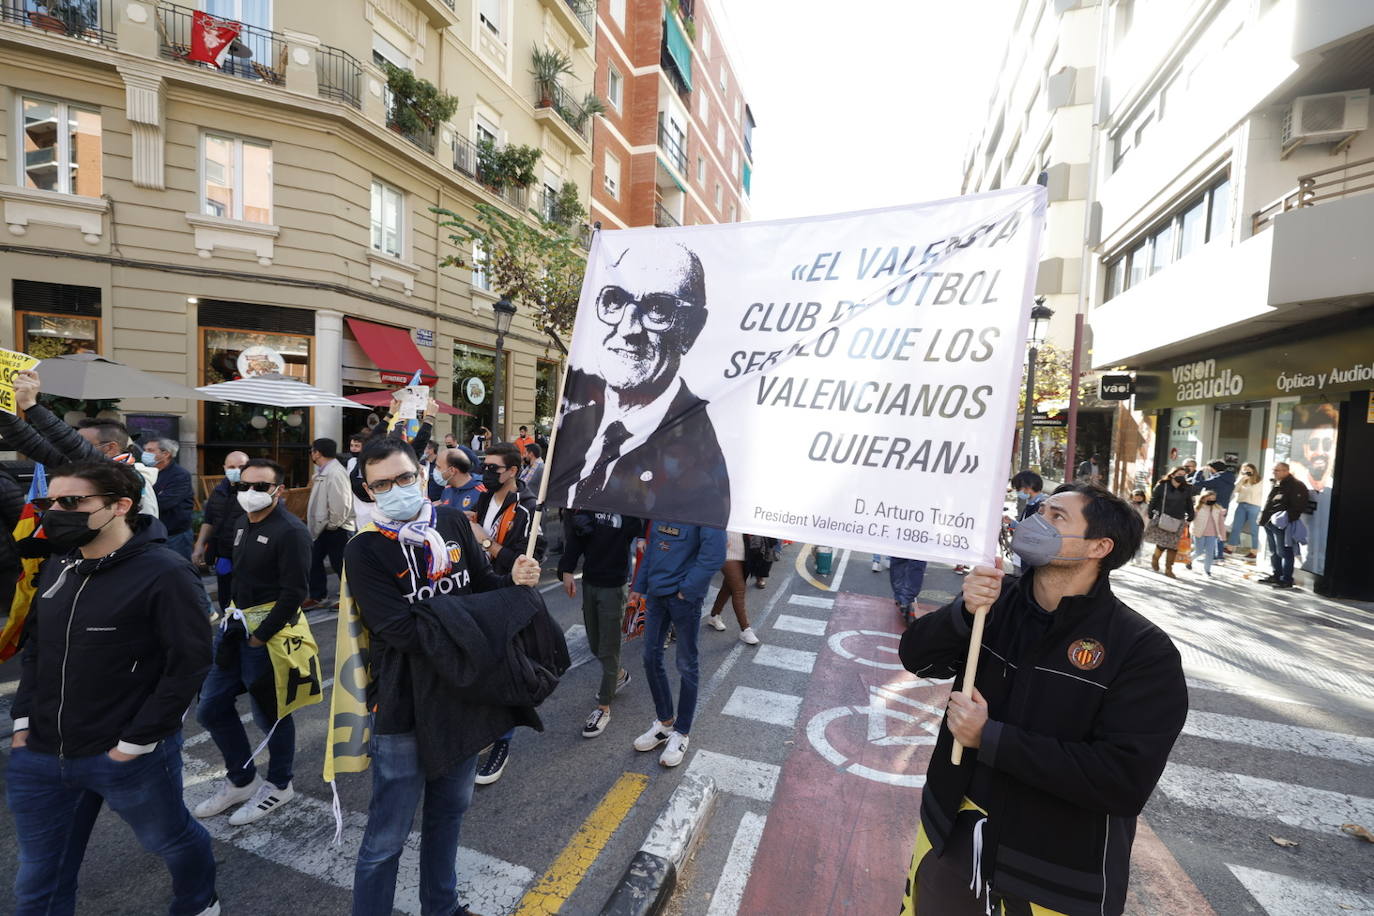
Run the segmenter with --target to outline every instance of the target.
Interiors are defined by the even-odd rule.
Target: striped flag
[[[21,571],[12,602],[8,619],[0,636],[0,662],[7,660],[18,651],[19,643],[36,589],[36,581],[43,560],[24,558],[21,564]],[[12,534],[16,543],[30,536],[41,538],[45,536],[39,525],[38,513],[32,501],[47,495],[46,473],[43,465],[35,463],[34,476],[26,498],[26,502]]]

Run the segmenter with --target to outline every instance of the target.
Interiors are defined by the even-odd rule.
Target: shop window
[[[99,288],[20,280],[15,280],[12,287],[15,316],[15,349],[42,359],[75,353],[97,353],[100,347],[101,294]]]
[[[404,196],[401,191],[379,180],[373,180],[371,190],[371,243],[373,249],[395,257],[401,257],[404,226],[403,221],[403,210]]]
[[[453,364],[452,373],[453,385],[452,404],[474,416],[461,418],[459,441],[468,445],[479,426],[494,430],[495,418],[492,399],[496,367],[496,353],[494,349],[455,341],[453,352]]]
[[[262,224],[272,224],[272,148],[268,145],[242,139],[206,133],[204,137],[202,169],[202,211],[210,216]]]
[[[102,192],[102,133],[101,116],[98,111],[62,101],[25,97],[22,101],[23,156],[21,182],[27,188],[98,198]]]

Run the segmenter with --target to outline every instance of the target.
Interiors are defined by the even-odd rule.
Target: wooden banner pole
[[[962,687],[962,692],[972,698],[974,688],[977,668],[986,618],[989,610],[987,605],[975,609]],[[964,747],[956,738],[952,748],[951,759],[953,764],[957,766],[961,764]]]
[[[532,520],[530,533],[524,555],[532,558],[536,546],[536,542],[542,527],[544,501],[546,497],[552,470],[552,465],[563,408],[563,394],[567,375],[570,370],[570,360],[565,362],[563,369],[559,376],[556,397],[556,409],[548,445],[548,454],[544,456],[545,466],[541,478],[535,513]]]

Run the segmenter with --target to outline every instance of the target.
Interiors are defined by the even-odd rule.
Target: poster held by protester
[[[15,398],[14,380],[18,373],[32,369],[40,363],[38,359],[22,352],[0,349],[0,410],[13,415],[17,413]]]
[[[991,562],[995,551],[1045,205],[1044,189],[1028,187],[895,208],[794,220],[599,232],[591,250],[571,350],[547,502],[878,552],[954,562]]]

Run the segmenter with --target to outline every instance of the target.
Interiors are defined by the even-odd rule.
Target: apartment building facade
[[[751,137],[754,121],[713,11],[703,0],[601,0],[599,11],[596,87],[608,110],[594,129],[592,217],[607,229],[647,226],[695,225],[747,219],[752,166]]]
[[[561,346],[536,330],[527,309],[518,310],[501,355],[505,403],[491,403],[498,359],[493,307],[500,295],[482,270],[440,266],[451,255],[480,266],[481,252],[453,243],[431,209],[440,206],[471,217],[480,201],[524,219],[569,181],[586,205],[591,173],[590,122],[575,101],[592,88],[594,24],[590,9],[570,0],[343,0],[325,9],[304,0],[186,0],[195,8],[158,0],[0,0],[0,219],[0,344],[41,356],[93,351],[192,387],[235,378],[244,359],[267,359],[283,371],[327,389],[382,398],[419,369],[438,397],[471,416],[444,416],[441,429],[466,437],[479,425],[547,424],[553,413]],[[171,434],[183,442],[182,462],[210,474],[231,448],[281,456],[301,484],[312,437],[342,437],[366,421],[364,410],[267,411],[253,406],[152,399],[120,403],[131,425]],[[426,80],[459,99],[451,119],[418,126],[399,122],[389,77],[395,68]],[[492,189],[479,142],[539,148],[534,186]],[[198,11],[241,23],[239,39],[219,66],[192,62]],[[529,53],[534,46],[564,51],[572,65],[555,103],[536,90]]]

